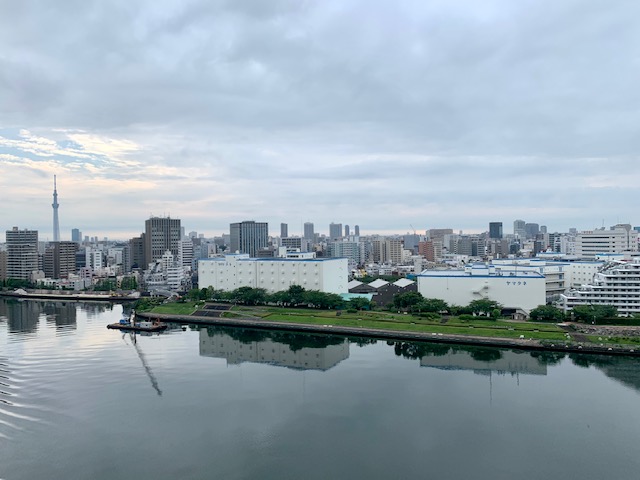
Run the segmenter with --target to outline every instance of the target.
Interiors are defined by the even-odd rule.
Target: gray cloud
[[[631,199],[640,176],[634,167],[639,146],[640,94],[636,86],[640,67],[640,32],[635,25],[640,9],[636,2],[577,1],[403,2],[338,1],[318,2],[271,1],[109,2],[66,0],[62,2],[26,1],[0,7],[0,126],[26,129],[74,153],[92,147],[75,145],[65,132],[78,130],[88,135],[136,144],[132,151],[101,150],[82,162],[59,152],[46,160],[18,147],[0,146],[0,152],[20,157],[21,161],[0,161],[0,173],[23,168],[35,173],[15,176],[48,193],[47,176],[58,166],[61,178],[107,182],[135,181],[143,208],[130,210],[103,226],[80,208],[68,212],[74,225],[111,231],[136,229],[154,205],[190,219],[195,227],[220,232],[239,217],[263,218],[272,222],[314,220],[319,224],[342,220],[386,230],[406,229],[405,223],[483,230],[489,220],[539,215],[529,220],[565,227],[589,228],[604,218],[639,223]],[[47,198],[41,207],[10,215],[9,222],[48,228]],[[122,196],[102,196],[111,209],[122,209]],[[22,186],[4,179],[1,186],[14,198]],[[67,208],[82,201],[68,196]],[[126,195],[130,204],[136,196],[135,189]]]

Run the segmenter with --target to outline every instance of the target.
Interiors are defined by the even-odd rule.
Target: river
[[[131,335],[105,328],[123,316],[121,305],[0,300],[0,480],[41,479],[505,479],[637,479],[640,475],[640,360],[634,358],[578,355],[375,340],[215,327],[203,328],[174,325],[161,335]]]

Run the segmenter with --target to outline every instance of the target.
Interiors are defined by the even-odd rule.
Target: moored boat
[[[135,322],[135,312],[132,312],[130,318],[123,317],[118,323],[108,324],[107,329],[118,329],[122,331],[158,332],[167,329],[167,324],[157,321],[147,321]]]

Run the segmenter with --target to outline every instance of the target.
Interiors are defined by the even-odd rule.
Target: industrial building
[[[425,270],[417,276],[418,290],[425,298],[438,298],[454,305],[467,305],[472,301],[482,299],[489,299],[500,303],[507,309],[520,310],[528,314],[533,308],[546,303],[545,286],[545,276],[536,271],[482,264],[474,264],[458,270]]]
[[[348,262],[346,258],[313,258],[312,254],[304,255],[297,253],[285,258],[252,258],[247,254],[233,254],[212,258],[198,260],[198,266],[199,288],[211,287],[217,290],[231,291],[244,286],[255,288],[262,288],[270,292],[283,291],[294,285],[298,285],[306,289],[338,294],[347,292],[348,272]]]

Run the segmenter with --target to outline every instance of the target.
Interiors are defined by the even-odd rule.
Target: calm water
[[[534,354],[506,350],[465,348],[301,335],[224,328],[175,328],[158,336],[133,336],[104,328],[123,314],[119,305],[30,302],[11,303],[0,299],[0,479],[364,479],[639,479],[640,468],[640,362],[635,359]]]

